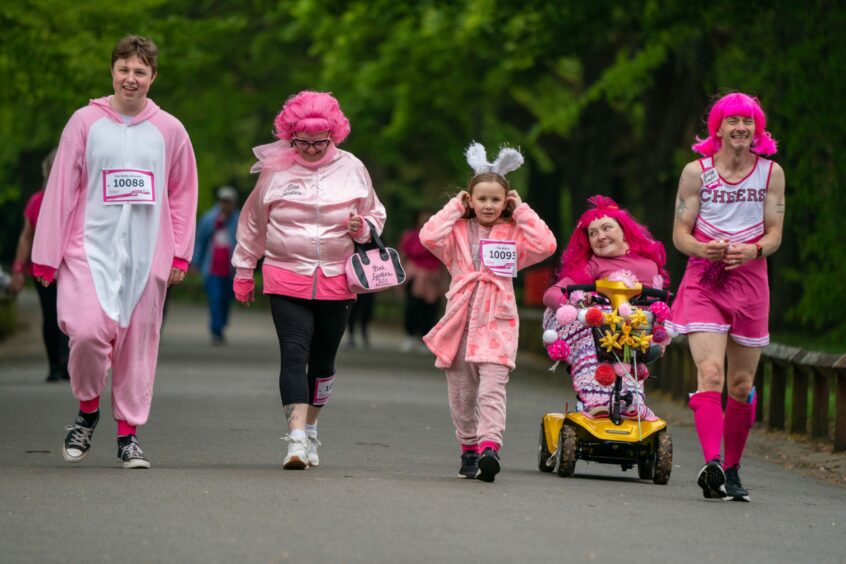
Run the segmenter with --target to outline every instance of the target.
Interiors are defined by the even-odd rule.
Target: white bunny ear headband
[[[521,153],[516,149],[504,146],[501,148],[496,160],[492,163],[488,162],[486,151],[483,145],[477,142],[472,142],[465,151],[465,155],[468,163],[476,175],[488,172],[492,172],[500,176],[505,177],[509,173],[517,169],[524,163],[524,159]]]

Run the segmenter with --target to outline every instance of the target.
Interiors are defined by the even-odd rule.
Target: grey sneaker
[[[317,438],[317,434],[313,435],[307,434],[308,447],[307,448],[307,459],[309,466],[315,467],[319,466],[318,447],[322,444]]]
[[[719,458],[715,458],[703,466],[699,473],[697,481],[706,499],[724,499],[727,495],[725,486],[726,482],[726,475],[722,468],[721,463]]]
[[[122,437],[118,437],[118,457],[122,462],[124,469],[147,469],[151,467],[150,462],[146,459],[135,434]]]
[[[62,449],[62,454],[65,461],[73,463],[77,463],[83,460],[90,448],[93,432],[99,420],[99,411],[97,411],[93,423],[89,424],[83,416],[78,413],[73,424],[66,427],[67,432]]]
[[[725,485],[726,495],[723,499],[725,500],[750,502],[749,492],[742,485],[739,476],[739,465],[735,465],[735,466],[725,469],[726,482]]]

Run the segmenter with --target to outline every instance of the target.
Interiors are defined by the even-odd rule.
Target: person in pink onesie
[[[697,368],[698,388],[689,401],[705,460],[697,481],[705,498],[750,501],[749,493],[740,482],[739,465],[748,434],[754,422],[756,402],[753,383],[762,348],[768,344],[769,295],[766,257],[774,253],[781,244],[785,207],[785,174],[779,165],[761,156],[776,154],[777,144],[766,130],[766,117],[757,99],[742,93],[730,93],[716,100],[708,115],[708,137],[692,146],[705,158],[689,162],[682,171],[678,192],[673,237],[676,248],[690,257],[673,306],[670,328],[687,335],[692,356]],[[728,398],[723,414],[721,393],[727,382]],[[720,459],[721,444],[724,440],[725,460]]]
[[[666,253],[663,244],[655,240],[646,227],[638,223],[627,210],[621,208],[610,198],[598,194],[587,200],[591,207],[579,219],[562,256],[557,282],[544,293],[543,301],[547,308],[544,318],[544,328],[556,330],[569,346],[570,354],[566,361],[569,365],[574,387],[579,399],[579,409],[589,415],[607,415],[610,398],[614,385],[603,386],[594,377],[598,363],[596,347],[591,329],[576,320],[560,328],[557,323],[555,313],[561,305],[568,303],[569,296],[562,289],[569,285],[588,284],[604,278],[633,279],[646,286],[662,289],[669,285],[669,277],[665,269]],[[623,393],[632,392],[633,403],[623,407],[623,416],[651,420],[657,419],[644,402],[643,384],[632,378],[623,378]]]
[[[420,242],[443,262],[451,276],[445,315],[424,338],[425,344],[436,357],[436,366],[445,369],[451,414],[462,453],[459,477],[493,482],[500,469],[499,455],[506,418],[506,387],[510,371],[514,369],[518,342],[518,319],[513,280],[518,270],[539,262],[554,253],[557,244],[549,228],[509,184],[505,176],[523,163],[522,155],[514,149],[504,148],[493,163],[488,163],[484,148],[475,142],[466,150],[467,161],[476,174],[470,181],[467,189],[448,201],[443,209],[429,219],[420,232]]]
[[[237,301],[247,304],[254,299],[254,269],[262,257],[263,292],[268,295],[280,349],[279,390],[288,426],[288,450],[282,462],[283,469],[298,470],[319,466],[317,430],[318,416],[333,392],[335,380],[335,359],[355,295],[349,288],[344,268],[354,251],[354,242],[365,243],[371,241],[371,228],[381,233],[386,217],[385,210],[378,198],[364,164],[352,154],[336,148],[350,133],[350,126],[336,99],[330,93],[303,91],[289,98],[273,123],[279,141],[253,149],[259,160],[251,171],[260,173],[255,187],[242,208],[236,235],[237,243],[232,261],[237,270],[233,287]]]
[[[99,419],[99,401],[112,368],[112,412],[118,427],[118,456],[124,468],[150,468],[136,437],[137,427],[147,423],[152,399],[163,307],[167,286],[181,282],[193,250],[197,196],[197,174],[193,149],[183,125],[146,96],[157,75],[157,48],[153,42],[140,36],[128,36],[119,41],[112,53],[113,95],[94,100],[74,113],[63,131],[47,186],[35,234],[32,257],[34,274],[45,287],[58,276],[58,321],[70,341],[69,370],[72,390],[81,407],[67,434],[62,449],[64,460],[75,463],[84,459],[90,448],[92,435]]]

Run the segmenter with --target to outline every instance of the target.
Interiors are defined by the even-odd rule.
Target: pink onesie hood
[[[113,96],[112,95],[90,100],[89,105],[94,106],[102,110],[104,114],[117,123],[124,123],[121,115],[111,107],[110,102]],[[129,125],[134,125],[150,119],[159,112],[160,108],[152,100],[148,98],[144,109],[130,120]]]

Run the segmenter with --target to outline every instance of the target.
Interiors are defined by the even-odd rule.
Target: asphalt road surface
[[[91,452],[80,465],[63,462],[60,443],[78,407],[66,384],[44,384],[46,369],[36,331],[30,331],[0,345],[0,562],[197,562],[484,563],[620,561],[625,562],[846,562],[846,489],[796,474],[754,455],[746,456],[741,474],[753,503],[707,501],[694,482],[702,458],[691,425],[673,425],[674,469],[668,486],[638,480],[635,471],[579,461],[574,479],[541,473],[536,467],[538,426],[541,415],[574,400],[560,370],[552,375],[540,364],[523,361],[511,375],[502,472],[493,484],[457,479],[459,455],[448,410],[445,381],[428,354],[399,354],[399,332],[377,329],[372,350],[341,350],[334,396],[320,419],[321,467],[304,471],[282,471],[280,464],[285,451],[283,416],[277,387],[278,351],[269,311],[235,309],[226,347],[211,347],[206,331],[207,315],[202,307],[172,304],[163,336],[151,419],[138,433],[152,470],[122,470],[116,458],[115,427],[106,393]],[[32,314],[33,296],[23,299],[23,313]],[[661,403],[651,404],[660,416]]]

